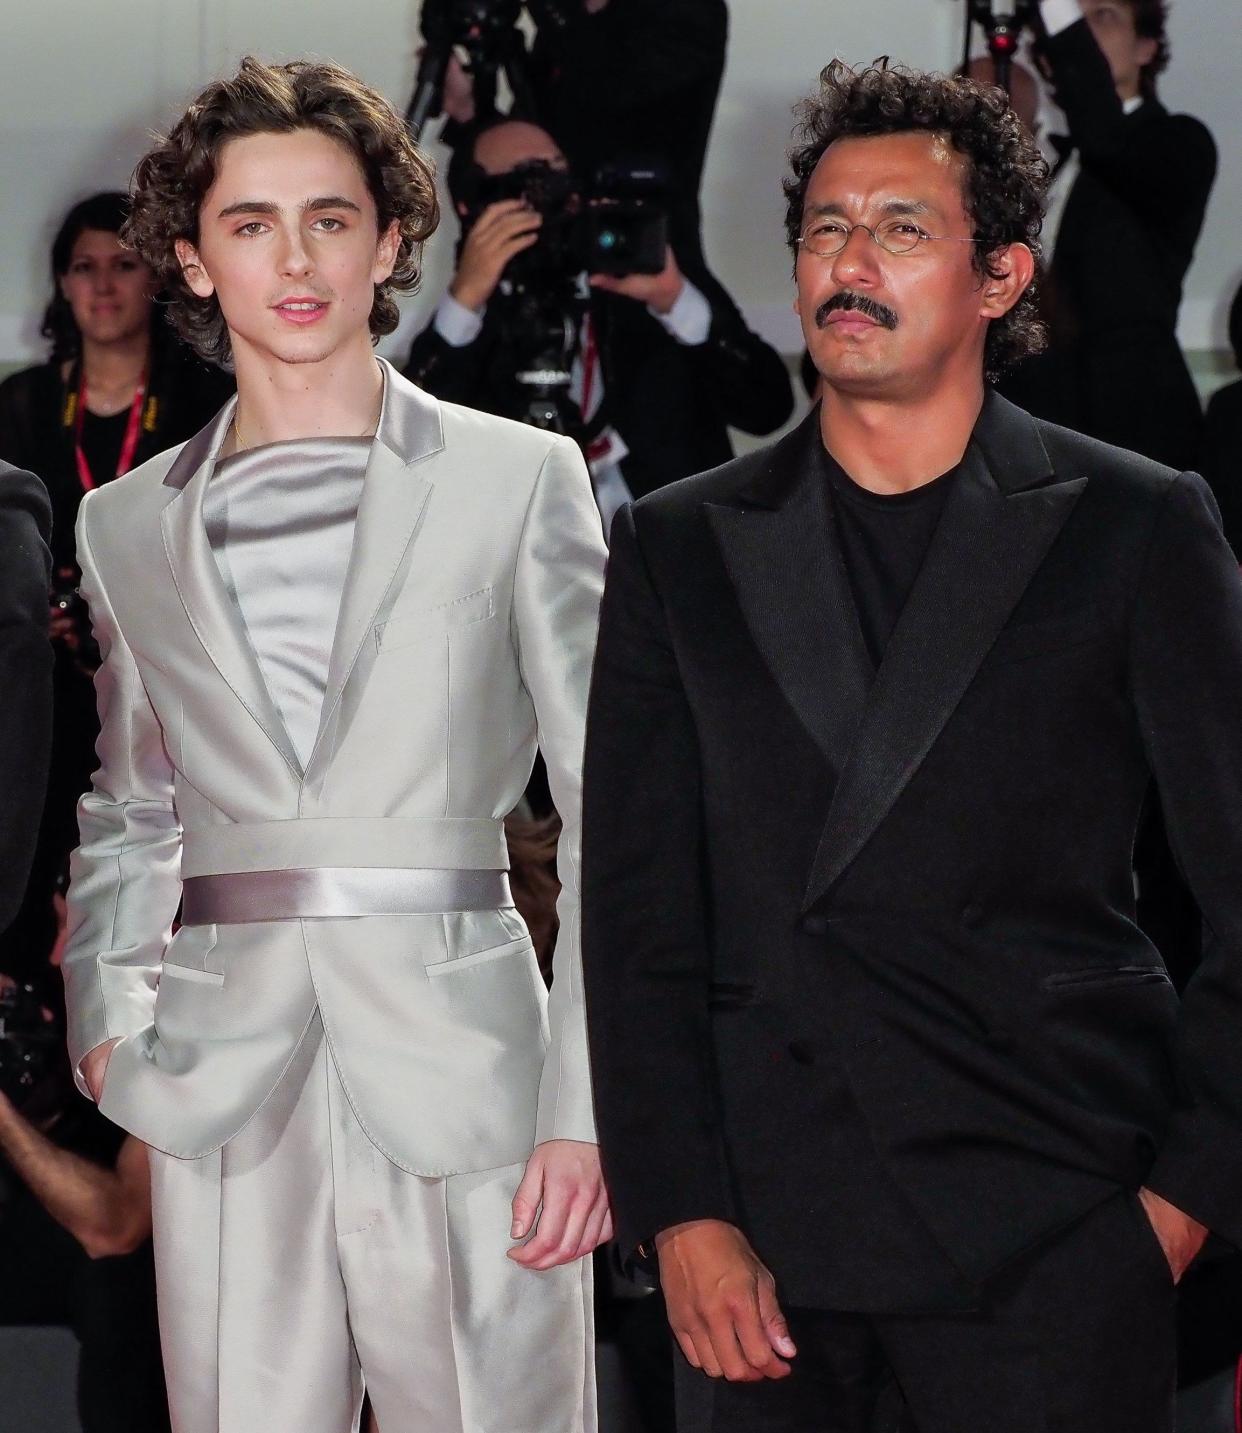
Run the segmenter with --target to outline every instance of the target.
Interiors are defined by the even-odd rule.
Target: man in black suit
[[[17,913],[33,854],[46,783],[51,724],[51,649],[47,636],[50,565],[50,504],[43,486],[35,476],[0,461],[0,930],[4,929]]]
[[[1197,461],[1202,407],[1175,334],[1185,278],[1200,234],[1218,163],[1213,138],[1199,119],[1169,112],[1157,98],[1156,77],[1169,62],[1165,0],[1040,0],[1044,28],[1037,51],[1068,123],[1068,137],[1057,136],[1064,155],[1052,181],[1044,241],[1050,264],[1044,306],[1052,334],[1048,351],[1021,364],[1004,388],[1007,395],[1045,418],[1180,468]]]
[[[1031,290],[1047,167],[999,93],[962,79],[831,65],[809,104],[787,189],[799,311],[824,398],[803,425],[774,446],[653,494],[617,515],[597,653],[584,778],[583,941],[596,1102],[606,1172],[625,1254],[655,1256],[679,1347],[683,1426],[696,1430],[862,1430],[894,1377],[924,1433],[1169,1433],[1172,1409],[1174,1284],[1212,1229],[1242,1240],[1242,726],[1242,584],[1203,481],[1033,419],[992,392],[984,379],[1039,341]],[[1134,919],[1131,852],[1139,809],[1153,775],[1213,939],[1182,1001]]]
[[[735,305],[712,274],[668,246],[662,272],[623,277],[593,276],[579,307],[573,305],[573,275],[557,276],[558,290],[570,289],[565,311],[576,330],[568,345],[574,368],[570,398],[584,420],[583,440],[602,507],[610,518],[609,492],[637,496],[732,457],[728,425],[765,435],[785,422],[794,406],[788,373],[778,353],[749,329]],[[470,201],[486,182],[532,164],[554,174],[568,171],[565,155],[547,131],[529,123],[502,119],[478,131],[467,154],[455,155],[448,182],[465,227],[456,273],[432,320],[412,345],[405,375],[438,398],[514,417],[514,373],[529,365],[530,324],[505,301],[515,259],[536,245],[543,222],[539,212],[521,199],[500,200],[475,210]],[[553,288],[553,279],[545,273],[530,289]]]

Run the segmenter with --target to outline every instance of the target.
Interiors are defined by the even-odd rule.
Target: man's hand
[[[467,235],[458,268],[450,287],[453,297],[467,308],[478,312],[487,304],[499,283],[506,266],[515,255],[533,246],[537,240],[543,217],[520,199],[500,201],[485,208]]]
[[[94,1100],[98,1104],[101,1099],[107,1066],[114,1048],[120,1041],[119,1037],[105,1042],[94,1048],[85,1055],[81,1062],[82,1074]]]
[[[670,247],[666,249],[664,268],[657,274],[634,274],[623,277],[596,275],[590,277],[591,286],[602,291],[619,294],[639,301],[661,314],[668,314],[684,288],[685,281]]]
[[[452,53],[448,61],[443,84],[443,113],[450,119],[462,125],[470,124],[474,120],[476,109],[474,97],[473,77],[462,64],[456,53]],[[420,53],[420,59],[425,50],[425,46]]]
[[[535,1230],[528,1242],[508,1251],[508,1257],[522,1266],[537,1271],[576,1261],[613,1237],[613,1228],[607,1192],[603,1181],[597,1144],[566,1140],[549,1140],[537,1146],[527,1163],[524,1175],[513,1200],[511,1238],[522,1239]]]
[[[1139,1190],[1138,1196],[1168,1261],[1174,1284],[1179,1282],[1207,1239],[1209,1229],[1154,1192],[1144,1187]]]
[[[668,1228],[656,1237],[661,1279],[671,1326],[686,1360],[709,1375],[743,1383],[788,1376],[796,1349],[776,1299],[775,1282],[738,1228],[720,1220],[698,1220]]]

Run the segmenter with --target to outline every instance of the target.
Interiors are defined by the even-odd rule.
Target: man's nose
[[[842,249],[833,257],[830,272],[833,280],[839,287],[864,286],[873,285],[878,282],[880,250],[867,227],[857,226],[851,230]]]
[[[284,234],[279,261],[280,271],[290,276],[306,274],[313,269],[313,261],[309,247],[300,228],[292,228]]]

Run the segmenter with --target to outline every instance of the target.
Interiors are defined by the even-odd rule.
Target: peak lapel
[[[869,840],[925,758],[1074,507],[1086,481],[1085,476],[1056,482],[1037,428],[1028,415],[990,394],[925,560],[872,687],[855,744],[837,787],[805,891],[805,908],[825,894]]]
[[[298,778],[302,775],[298,758],[269,692],[237,611],[223,581],[209,543],[203,516],[203,502],[218,452],[231,422],[237,400],[231,399],[215,420],[185,445],[164,479],[164,486],[180,490],[161,512],[164,549],[180,600],[202,646],[226,683]]]
[[[839,769],[852,743],[874,670],[864,644],[839,546],[834,540],[817,407],[804,422],[773,449],[768,465],[743,492],[737,505],[707,504],[706,512],[748,628],[783,695],[834,768]]]
[[[322,741],[365,641],[416,536],[433,484],[412,468],[420,460],[444,449],[442,422],[438,403],[408,382],[381,359],[385,388],[380,425],[368,462],[334,640],[318,734],[306,773],[310,783],[313,769],[322,763]]]

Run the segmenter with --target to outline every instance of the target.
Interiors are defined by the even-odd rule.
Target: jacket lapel
[[[874,669],[865,647],[839,545],[834,538],[817,406],[802,424],[772,449],[767,464],[740,494],[736,503],[704,506],[749,631],[784,697],[835,769],[839,769],[854,738]]]
[[[838,783],[805,891],[804,910],[825,894],[866,844],[924,760],[1074,507],[1087,478],[1056,479],[1034,421],[1021,410],[990,392],[913,590],[887,648],[870,694],[856,741]]]
[[[206,533],[203,514],[204,499],[218,453],[231,424],[236,398],[231,399],[214,421],[185,445],[164,479],[164,486],[180,490],[161,512],[164,549],[181,602],[203,648],[225,681],[298,778],[302,775],[298,757],[266,685],[240,617],[222,579]]]
[[[306,767],[309,784],[313,769],[322,766],[325,736],[367,638],[408,557],[433,486],[429,479],[412,469],[417,462],[443,450],[444,442],[439,404],[412,385],[381,359],[385,382],[383,408],[376,438],[368,462],[332,650],[316,743]]]

